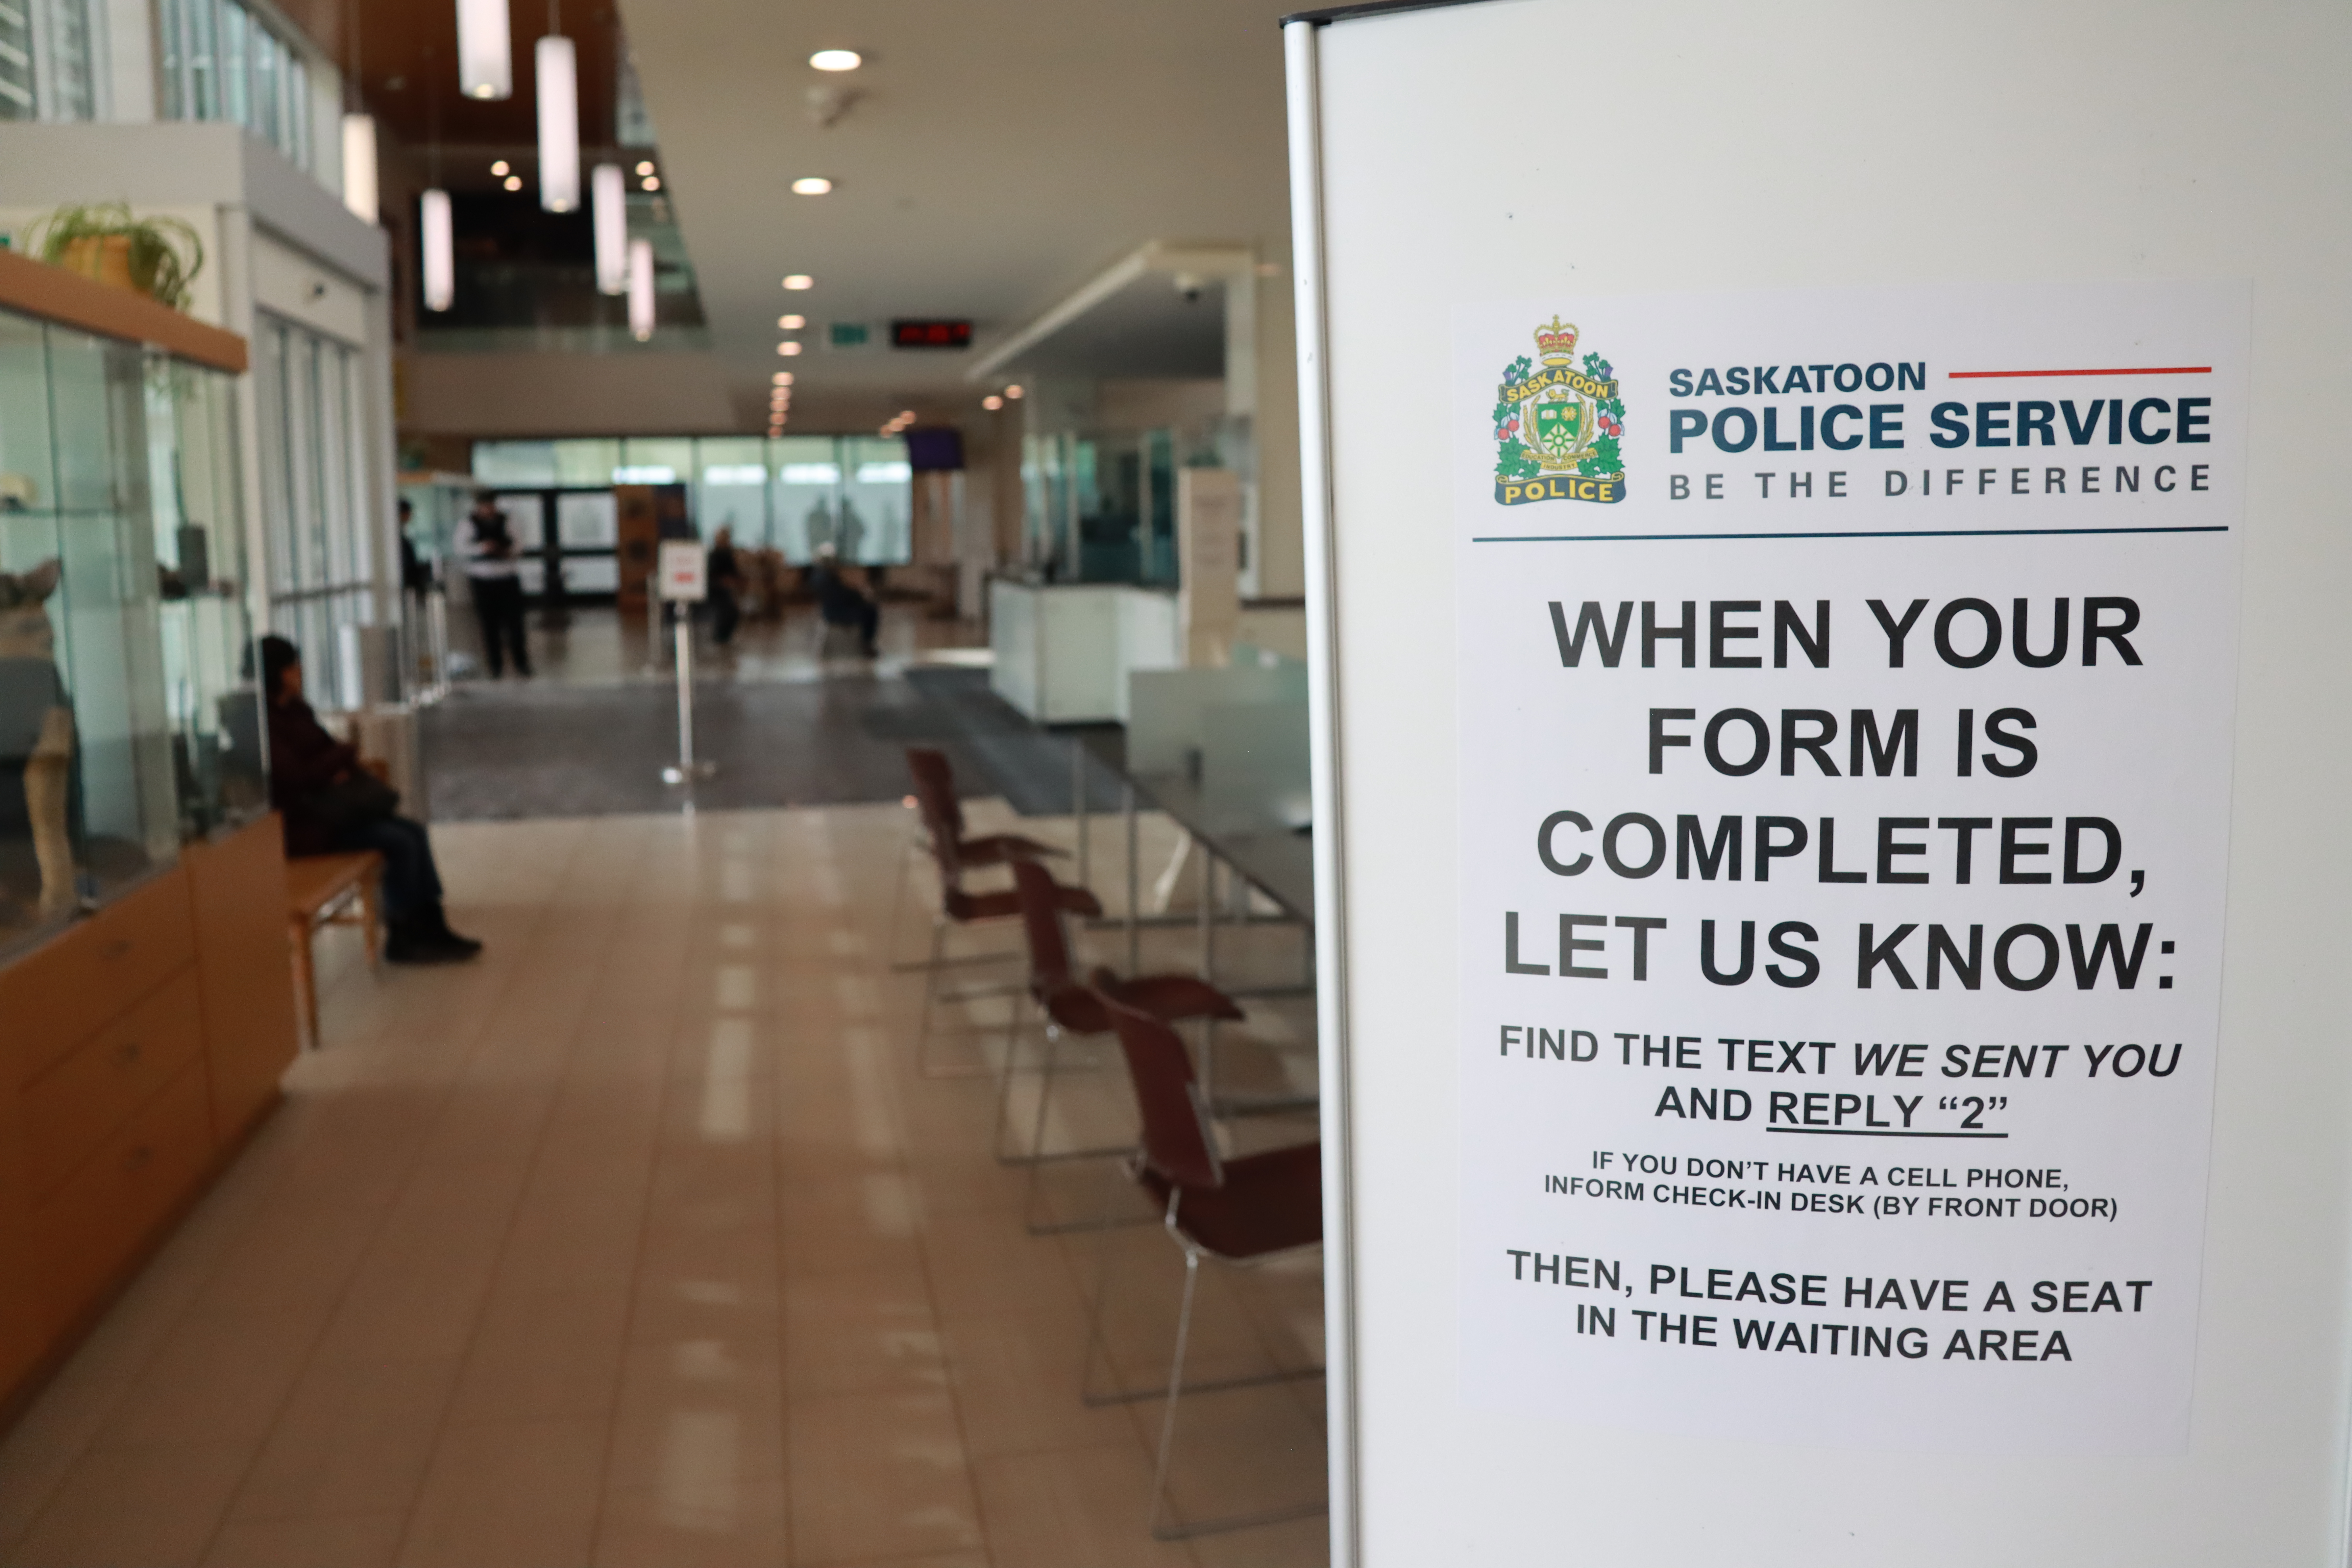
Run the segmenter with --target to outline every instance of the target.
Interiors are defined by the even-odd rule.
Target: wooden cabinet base
[[[0,1048],[0,1430],[4,1428],[152,1255],[279,1100],[279,1079],[297,1050],[281,827],[272,816],[217,840],[185,847],[181,864],[0,971],[0,1015],[10,1026]]]

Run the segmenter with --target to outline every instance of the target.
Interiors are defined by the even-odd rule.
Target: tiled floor
[[[1162,1545],[1144,1531],[1160,1402],[1088,1408],[1079,1397],[1087,1304],[1107,1252],[1109,1382],[1163,1380],[1181,1268],[1152,1226],[1039,1239],[1024,1232],[1026,1179],[989,1154],[999,1107],[990,1077],[923,1078],[913,1044],[919,978],[889,969],[892,883],[907,830],[900,807],[878,806],[442,826],[436,834],[458,921],[491,944],[478,966],[370,975],[346,946],[333,955],[324,1049],[298,1065],[286,1106],[0,1446],[0,1563],[484,1568],[755,1563],[921,1568],[1268,1567],[1325,1560],[1321,1519]],[[1177,1491],[1192,1515],[1271,1506],[1320,1494],[1322,1383],[1310,1379],[1187,1398]],[[1312,1259],[1243,1280],[1209,1273],[1192,1373],[1210,1379],[1319,1360],[1319,1275]],[[1219,1058],[1229,1081],[1312,1081],[1303,1003],[1265,1005]],[[1056,1147],[1132,1123],[1118,1073],[1066,1078],[1045,1125]],[[1058,1213],[1092,1212],[1125,1195],[1101,1164],[1055,1166],[1037,1200]],[[1219,944],[1271,976],[1297,974],[1298,932],[1268,925]],[[1312,1136],[1312,1121],[1254,1120],[1238,1131],[1260,1145]],[[1188,932],[1153,931],[1160,963],[1189,964]],[[945,1041],[941,1058],[973,1061],[970,1037]],[[1029,1126],[1028,1080],[1016,1079],[1015,1125]]]

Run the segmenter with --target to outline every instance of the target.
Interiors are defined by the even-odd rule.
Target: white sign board
[[[660,543],[657,565],[661,599],[681,602],[700,602],[707,597],[707,555],[699,543],[689,541],[665,541]]]
[[[2060,1568],[2343,1562],[2352,1389],[2352,1056],[2343,1046],[2352,688],[2341,646],[2352,515],[2341,472],[2352,324],[2337,258],[2352,252],[2352,153],[2333,131],[2352,32],[2271,1],[2164,13],[2121,0],[1951,11],[1509,2],[1335,12],[1286,28],[1313,711],[1335,1563],[1580,1563],[1685,1568]]]
[[[1511,300],[1464,305],[1454,319],[1454,505],[1461,794],[1462,1333],[1468,1398],[1640,1426],[1850,1446],[2169,1451],[2185,1443],[2194,1363],[2222,931],[2235,674],[2237,543],[2244,475],[2246,299],[2238,287],[2117,286]]]

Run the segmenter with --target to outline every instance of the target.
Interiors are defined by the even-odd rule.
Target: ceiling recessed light
[[[495,176],[505,176],[510,173],[510,165],[506,160],[498,160],[491,164],[489,172]]]
[[[830,193],[834,186],[830,179],[819,176],[803,176],[793,180],[790,187],[793,194],[804,195],[819,195]]]
[[[779,386],[790,386],[794,383],[794,377],[792,372],[786,371],[778,371],[772,377],[772,384]]]
[[[788,341],[778,344],[777,349],[779,355],[789,357],[799,355],[803,351],[803,345],[797,342]]]
[[[521,189],[522,182],[520,176],[509,175],[503,180],[503,187],[509,192]]]
[[[1008,400],[1019,400],[1024,395],[1024,388],[1017,384],[1006,386],[1003,395]]]
[[[806,324],[805,317],[796,313],[784,315],[779,318],[779,325],[782,330],[796,331],[803,329]]]
[[[809,58],[810,67],[822,71],[840,72],[856,69],[862,65],[862,57],[855,50],[831,48],[815,51]]]
[[[810,275],[801,274],[787,275],[782,279],[782,287],[789,290],[806,290],[814,288],[814,279]]]
[[[982,407],[986,410],[993,412],[1002,409],[1004,400],[999,395],[992,395],[982,399]]]
[[[656,169],[653,162],[647,160],[637,163],[635,166],[635,172],[641,176],[653,174]]]
[[[641,182],[642,188],[647,192],[656,191],[661,188],[661,180],[656,176],[648,175],[643,178]]]

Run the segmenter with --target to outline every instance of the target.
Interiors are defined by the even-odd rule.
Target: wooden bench
[[[383,863],[381,854],[369,851],[292,858],[287,861],[288,913],[289,935],[300,1004],[307,1018],[310,1048],[319,1048],[320,1042],[312,943],[314,933],[321,925],[361,925],[371,968],[378,964],[381,942],[379,902]]]

